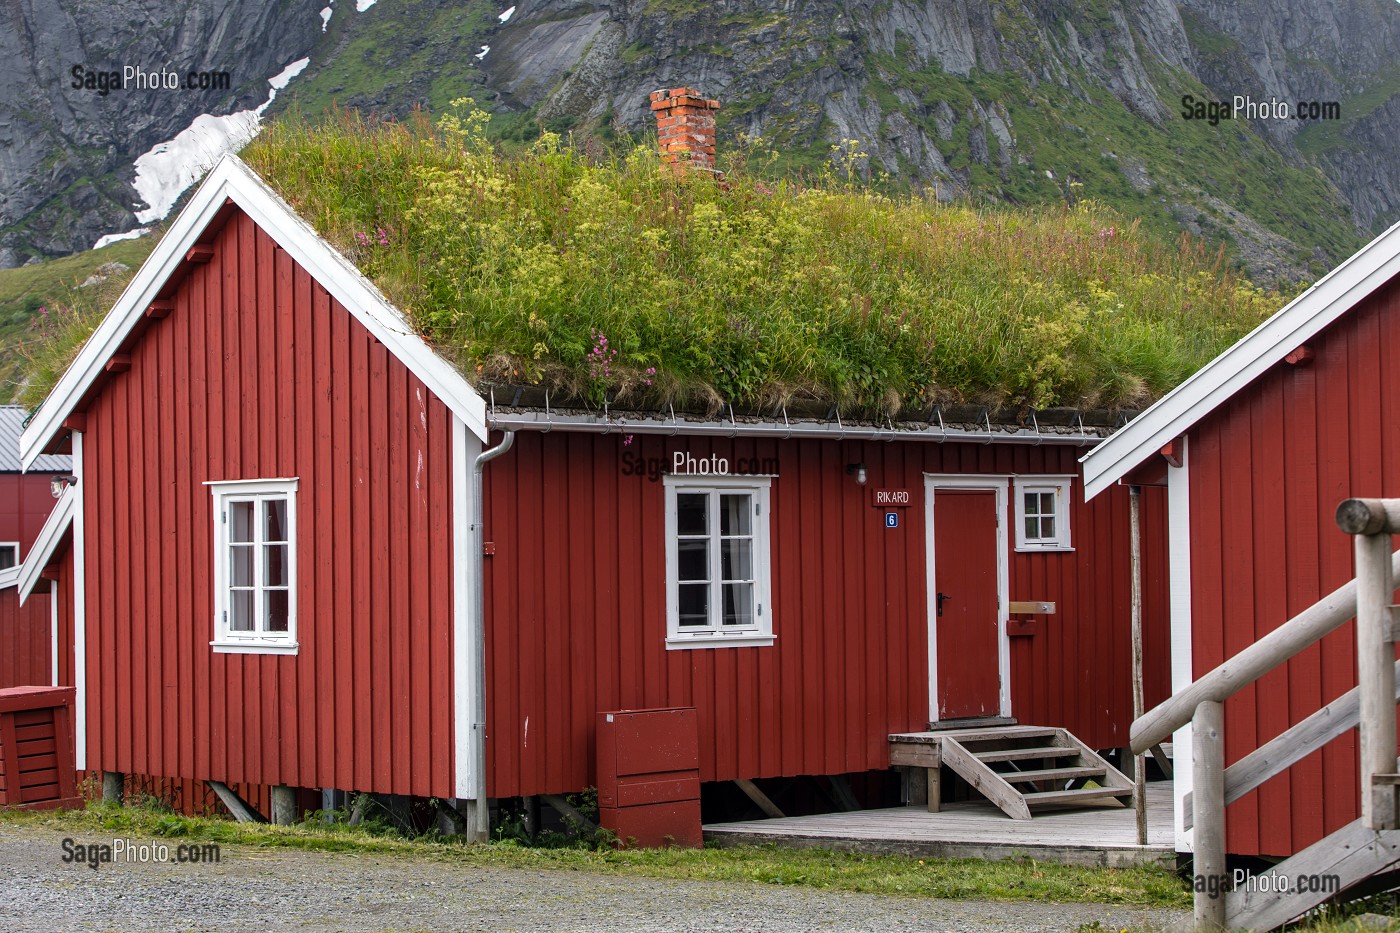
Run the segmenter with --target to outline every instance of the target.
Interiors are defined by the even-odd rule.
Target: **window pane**
[[[753,583],[725,583],[723,587],[724,614],[722,623],[726,626],[748,626],[753,624]]]
[[[1025,519],[1025,537],[1028,541],[1040,538],[1040,526],[1039,519],[1028,515]]]
[[[678,565],[678,579],[682,581],[704,581],[709,579],[709,560],[708,549],[709,541],[705,539],[685,539],[677,541]]]
[[[751,535],[751,495],[746,494],[724,494],[720,495],[721,505],[721,535]]]
[[[237,632],[254,632],[254,592],[250,590],[235,590],[230,593],[229,618],[228,622],[230,631]]]
[[[250,545],[230,545],[229,551],[230,563],[230,585],[235,587],[252,586],[254,582],[254,547]]]
[[[265,515],[265,531],[264,540],[269,542],[288,541],[286,521],[287,503],[285,499],[271,499],[264,501]]]
[[[18,562],[17,557],[17,547],[14,545],[4,545],[0,547],[0,569],[8,569],[16,566]]]
[[[265,566],[264,585],[269,586],[286,586],[289,582],[287,571],[287,545],[269,545],[264,547],[265,559]]]
[[[284,589],[267,591],[265,595],[266,601],[266,613],[267,631],[284,633],[288,631],[289,609],[289,592]]]
[[[253,518],[255,503],[250,501],[237,501],[228,503],[229,540],[233,542],[250,542],[254,540],[253,536],[254,522]]]
[[[677,493],[677,533],[683,535],[708,535],[709,531],[707,516],[709,497],[708,493]]]
[[[723,580],[753,580],[752,550],[753,546],[751,538],[723,539],[721,552],[722,576]]]
[[[703,627],[709,625],[708,598],[710,589],[709,584],[680,584],[679,589],[679,623],[681,627]]]
[[[1040,519],[1040,533],[1039,537],[1043,539],[1052,539],[1056,536],[1055,527],[1055,518],[1051,515],[1046,515]]]

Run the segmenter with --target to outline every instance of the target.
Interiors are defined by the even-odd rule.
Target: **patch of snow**
[[[266,108],[275,98],[276,92],[283,89],[309,65],[310,57],[305,57],[290,64],[281,72],[268,81],[274,91],[270,94],[268,101],[259,108],[259,112]]]
[[[517,7],[515,6],[511,6],[499,15],[498,18],[500,23],[506,23],[516,11]]]
[[[327,30],[328,24],[331,18],[333,10],[331,6],[327,6],[320,11],[320,16],[323,22],[322,29],[323,34]]]
[[[190,126],[172,139],[158,144],[135,160],[136,175],[133,186],[148,207],[136,213],[137,222],[145,224],[164,219],[180,195],[225,153],[239,149],[261,130],[261,116],[283,88],[309,65],[309,57],[292,63],[269,80],[270,90],[267,100],[256,108],[222,116],[204,114],[196,117]]]
[[[483,45],[480,52],[476,53],[474,57],[478,60],[484,59],[490,50],[490,45]]]
[[[356,0],[356,11],[362,13],[374,6],[377,0]]]
[[[260,127],[260,110],[246,110],[223,116],[199,115],[191,125],[171,140],[158,144],[135,161],[136,175],[133,186],[142,199],[150,207],[135,214],[138,222],[145,224],[164,219],[182,192],[205,173],[223,153],[239,148],[256,134]]]
[[[109,234],[100,237],[93,246],[92,249],[96,250],[120,241],[138,238],[149,232],[150,227],[141,227],[123,233]]]

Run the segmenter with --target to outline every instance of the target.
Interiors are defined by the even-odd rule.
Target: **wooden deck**
[[[797,847],[815,847],[870,853],[938,857],[994,859],[1024,857],[1076,865],[1119,867],[1146,864],[1174,865],[1171,782],[1153,782],[1148,785],[1148,846],[1137,846],[1135,816],[1133,808],[1081,807],[1037,814],[1032,820],[1012,820],[986,800],[945,804],[941,812],[931,813],[918,806],[704,825],[705,839],[720,844],[776,844]]]

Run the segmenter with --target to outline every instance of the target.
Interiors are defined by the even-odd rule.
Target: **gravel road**
[[[218,865],[104,864],[97,870],[63,862],[62,833],[36,827],[0,825],[0,929],[20,931],[185,931],[189,930],[484,931],[772,931],[1063,931],[1098,922],[1105,929],[1160,928],[1181,917],[1172,911],[1026,902],[947,901],[850,894],[756,884],[656,880],[565,871],[483,870],[418,859],[225,846]],[[111,842],[95,836],[77,838],[79,843]]]

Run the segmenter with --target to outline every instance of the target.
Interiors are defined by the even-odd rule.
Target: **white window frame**
[[[296,506],[297,478],[206,482],[212,494],[214,539],[213,558],[214,601],[214,638],[210,643],[215,653],[296,654],[298,650],[297,631],[297,533]],[[229,500],[262,500],[285,499],[287,504],[288,590],[288,628],[286,632],[235,632],[228,629],[229,594],[228,585],[229,542],[226,515]],[[255,561],[255,580],[262,580],[261,533],[259,529],[256,540],[260,543]],[[262,599],[255,601],[261,614]]]
[[[21,566],[22,562],[21,543],[17,541],[0,541],[0,549],[11,547],[14,549],[15,561],[11,568],[2,568],[5,569],[17,569]]]
[[[1013,477],[1015,548],[1017,552],[1070,552],[1074,550],[1071,541],[1070,512],[1070,499],[1074,477],[1070,475],[1029,475]],[[1027,539],[1025,521],[1026,517],[1025,498],[1026,493],[1052,493],[1055,497],[1055,510],[1054,515],[1056,534],[1049,538]]]
[[[775,641],[772,624],[770,529],[771,519],[770,499],[771,477],[750,475],[721,476],[703,475],[665,475],[664,479],[665,503],[665,533],[667,597],[667,650],[726,647],[770,647]],[[749,492],[753,497],[758,511],[753,517],[754,601],[754,625],[741,628],[714,628],[698,632],[680,627],[679,620],[679,592],[677,542],[678,514],[677,493],[719,492]],[[722,611],[722,594],[717,574],[712,574],[710,604],[713,617]],[[714,547],[713,565],[718,566],[720,547]],[[718,522],[718,511],[711,509],[711,521]],[[717,530],[713,530],[712,537],[718,539]]]

